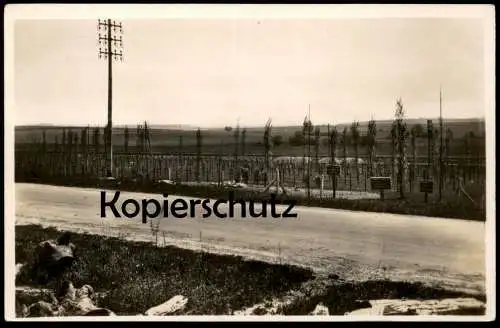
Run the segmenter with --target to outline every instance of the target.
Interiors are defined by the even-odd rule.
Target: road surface
[[[298,218],[242,218],[239,204],[234,218],[202,217],[203,210],[198,206],[195,218],[160,218],[152,221],[159,223],[158,243],[176,245],[187,248],[240,255],[255,259],[308,266],[320,273],[334,273],[344,278],[361,280],[387,278],[391,279],[429,282],[455,289],[485,291],[485,234],[484,223],[471,221],[447,219],[305,207],[295,207],[293,211],[298,214]],[[136,218],[113,218],[111,209],[107,208],[107,218],[100,218],[100,190],[17,183],[15,189],[16,224],[40,224],[68,230],[103,234],[136,240],[157,241],[151,231],[150,223],[143,224],[140,215]],[[121,209],[121,203],[128,198],[138,200],[156,198],[162,205],[165,198],[161,195],[122,192],[116,206]],[[178,197],[188,201],[196,198],[168,195],[169,206]],[[111,201],[115,191],[107,191],[106,201]],[[289,206],[277,206],[279,213]],[[221,206],[221,212],[227,211],[227,206]],[[260,210],[260,205],[256,205],[256,210]]]

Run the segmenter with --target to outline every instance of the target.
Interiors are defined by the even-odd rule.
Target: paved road
[[[158,219],[160,231],[158,239],[159,244],[173,244],[188,248],[208,250],[214,252],[238,254],[267,261],[292,263],[311,267],[319,272],[335,273],[350,279],[371,279],[384,277],[394,279],[416,280],[434,282],[453,288],[484,290],[484,246],[485,234],[484,223],[460,220],[435,218],[302,207],[295,207],[298,218],[243,218],[237,205],[235,218],[220,219],[215,217],[202,218],[203,210],[199,206],[195,212],[197,217],[178,219],[170,217]],[[139,240],[153,240],[150,224],[143,224],[140,217],[132,219],[111,217],[111,210],[107,209],[108,219],[100,218],[100,190],[25,184],[16,184],[16,224],[36,223],[66,229],[118,236]],[[121,203],[128,198],[138,200],[154,198],[163,203],[164,197],[160,195],[122,192],[117,203],[121,209]],[[196,198],[168,195],[169,206],[174,199],[181,198],[188,201]],[[107,191],[106,200],[111,201],[114,191]],[[281,213],[287,206],[276,206]],[[221,206],[221,212],[227,212],[227,206]],[[256,205],[256,210],[260,210],[260,205]]]

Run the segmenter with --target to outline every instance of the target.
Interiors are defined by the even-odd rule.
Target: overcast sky
[[[397,97],[401,97],[409,117],[435,117],[439,115],[439,87],[443,87],[443,115],[450,118],[484,117],[484,74],[483,33],[481,21],[470,19],[384,19],[313,20],[202,20],[198,19],[124,20],[124,61],[113,65],[113,124],[134,124],[146,120],[152,124],[183,124],[206,127],[240,124],[247,126],[264,125],[270,116],[274,125],[301,124],[310,104],[313,124],[349,122],[353,120],[386,119],[393,116]],[[107,117],[107,65],[103,59],[98,59],[97,24],[95,20],[45,20],[16,21],[14,45],[15,67],[15,108],[16,124],[105,124]]]

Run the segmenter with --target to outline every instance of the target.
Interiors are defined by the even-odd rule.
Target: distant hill
[[[187,152],[192,153],[196,152],[196,132],[197,128],[189,125],[158,125],[154,124],[149,127],[152,151],[167,153]],[[451,147],[456,155],[460,155],[464,146],[463,135],[472,133],[475,138],[471,146],[480,154],[484,154],[485,120],[480,118],[472,118],[470,119],[444,119],[443,126],[445,131],[450,130],[453,135],[453,141]],[[55,143],[56,139],[61,143],[63,129],[71,130],[77,134],[79,139],[85,126],[59,126],[46,124],[42,125],[19,126],[15,127],[15,149],[30,147],[36,142],[40,142],[45,131],[46,143],[50,145]],[[235,148],[234,126],[231,131],[227,131],[222,127],[201,129],[203,138],[202,143],[202,152],[207,153],[233,153]],[[294,126],[272,126],[272,137],[281,138],[281,143],[273,148],[273,153],[280,156],[299,155],[303,154],[303,148],[299,146],[292,146],[289,142],[290,138],[298,131],[303,130],[301,125]],[[264,126],[261,127],[247,127],[245,138],[245,154],[263,154],[263,142]],[[377,154],[391,154],[390,138],[391,120],[380,120],[376,122],[377,134]],[[123,149],[125,125],[119,125],[113,127],[113,142],[115,149]],[[319,125],[322,137],[319,153],[323,155],[328,155],[328,147],[326,140],[328,125]],[[405,120],[410,128],[418,124],[426,131],[427,119],[418,118]],[[129,146],[134,148],[137,137],[136,132],[136,125],[129,125]],[[418,143],[419,153],[426,153],[427,142],[426,138],[419,138]],[[351,123],[336,124],[337,130],[340,134],[345,127],[349,136]],[[368,121],[361,121],[359,127],[361,136],[366,135]],[[104,128],[99,127],[100,143],[104,144],[103,140]],[[91,132],[88,140],[91,144],[93,133],[97,127],[91,127]],[[433,119],[434,128],[439,129],[439,119]],[[348,153],[353,154],[352,144],[348,144]],[[359,154],[363,154],[367,151],[360,145]],[[184,148],[180,149],[180,139]]]

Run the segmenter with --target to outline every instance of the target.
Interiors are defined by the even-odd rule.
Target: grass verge
[[[130,315],[142,313],[151,307],[158,305],[179,294],[188,297],[189,301],[185,312],[194,315],[205,315],[230,314],[234,311],[263,301],[268,298],[279,297],[291,289],[296,288],[303,282],[313,277],[312,271],[291,266],[277,265],[254,261],[246,261],[242,257],[217,255],[191,251],[171,246],[162,248],[143,242],[130,242],[115,238],[86,234],[71,233],[71,239],[77,248],[79,258],[65,278],[72,280],[76,288],[88,283],[98,292],[106,292],[98,300],[98,306],[105,307],[121,315]],[[31,263],[36,245],[44,240],[57,238],[60,234],[56,229],[30,225],[31,226],[16,226],[15,251],[16,263]],[[27,264],[16,277],[16,285],[36,286],[31,267]],[[21,300],[18,299],[16,303],[18,310]]]
[[[443,289],[421,283],[399,282],[384,280],[355,282],[345,281],[337,276],[317,277],[309,270],[287,265],[270,264],[256,261],[247,261],[240,257],[202,253],[173,247],[158,248],[147,242],[132,242],[114,238],[96,235],[71,233],[72,242],[77,246],[77,261],[65,278],[70,279],[78,287],[89,283],[99,295],[96,305],[108,308],[120,315],[131,315],[142,313],[149,308],[162,303],[179,293],[189,298],[188,306],[183,314],[200,315],[225,315],[258,304],[269,304],[274,299],[290,300],[277,307],[277,314],[288,315],[308,315],[321,302],[328,307],[330,315],[341,315],[360,308],[369,307],[366,300],[385,299],[436,299],[466,297],[474,297],[485,304],[486,295],[472,295],[462,292]],[[41,241],[58,237],[61,232],[53,228],[44,228],[36,225],[16,226],[15,251],[16,263],[31,263],[36,245]],[[22,268],[16,279],[16,285],[51,288],[55,285],[38,286],[32,274],[32,267],[28,264]],[[40,299],[16,293],[16,312],[20,314],[22,304],[30,304]],[[484,315],[484,309],[471,309],[453,313],[464,315]]]

